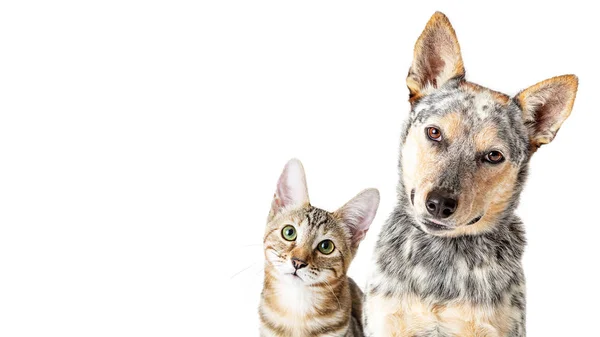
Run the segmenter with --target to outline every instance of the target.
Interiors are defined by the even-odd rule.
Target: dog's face
[[[402,179],[409,196],[415,217],[424,230],[437,234],[456,234],[481,228],[495,221],[497,217],[513,199],[518,176],[528,157],[528,141],[525,128],[520,119],[509,117],[517,115],[518,108],[509,98],[465,82],[454,82],[422,98],[414,105],[410,124],[402,150]]]
[[[491,228],[508,209],[515,206],[530,156],[538,147],[551,141],[562,123],[570,114],[577,87],[577,77],[569,75],[552,78],[523,91],[513,98],[466,81],[458,41],[448,20],[442,13],[435,13],[415,46],[415,58],[407,79],[412,107],[401,151],[401,166],[403,191],[410,202],[409,208],[417,223],[424,231],[436,235],[448,236],[479,233]]]

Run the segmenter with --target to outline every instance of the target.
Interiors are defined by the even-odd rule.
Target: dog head
[[[541,82],[511,97],[466,81],[459,43],[450,22],[444,14],[438,12],[433,15],[415,45],[414,59],[407,78],[407,84],[410,93],[411,115],[402,136],[400,193],[420,228],[431,234],[449,236],[480,233],[493,227],[507,211],[515,207],[526,175],[528,159],[542,145],[551,142],[561,125],[571,112],[579,82],[574,75],[559,76]]]

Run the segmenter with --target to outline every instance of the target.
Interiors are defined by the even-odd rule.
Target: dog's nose
[[[457,200],[452,197],[451,194],[446,191],[442,190],[432,190],[428,195],[426,202],[426,207],[428,212],[433,216],[437,218],[447,218],[455,212],[458,203]]]
[[[294,258],[291,259],[292,264],[296,270],[301,269],[307,266],[307,262],[304,261],[294,257]]]

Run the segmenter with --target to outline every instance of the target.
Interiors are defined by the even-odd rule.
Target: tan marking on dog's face
[[[476,94],[486,94],[490,97],[497,103],[504,105],[508,104],[510,101],[510,97],[507,95],[490,89],[471,82],[464,81],[460,83],[460,87],[464,90]]]
[[[508,205],[512,197],[519,170],[517,165],[509,160],[506,145],[498,136],[498,131],[492,123],[483,123],[475,127],[468,124],[468,119],[465,114],[452,112],[439,117],[432,117],[410,129],[402,150],[402,179],[409,198],[411,191],[415,189],[414,206],[416,220],[432,219],[425,206],[428,194],[442,185],[442,179],[450,174],[460,181],[456,196],[459,204],[453,215],[446,219],[436,219],[455,229],[444,231],[436,231],[432,234],[448,236],[479,233],[489,228]],[[501,152],[506,159],[497,165],[483,161],[483,155],[493,150]],[[429,139],[424,129],[432,125],[440,129],[442,134],[442,140],[439,144]],[[457,162],[464,162],[455,173],[447,171]],[[475,224],[467,225],[478,217],[482,217]]]
[[[497,129],[492,125],[485,125],[481,130],[474,135],[474,139],[475,143],[476,151],[481,152],[486,151],[498,145]]]
[[[436,121],[431,121],[437,126],[443,128],[443,132],[442,136],[446,139],[453,140],[458,138],[464,131],[465,126],[463,122],[462,116],[458,113],[449,113],[444,116]]]
[[[482,218],[476,223],[472,225],[457,228],[451,235],[476,234],[486,230],[496,223],[498,217],[507,207],[513,195],[518,173],[518,168],[514,165],[505,162],[496,172],[488,172],[478,175],[476,180],[473,185],[475,190],[478,191],[478,196],[474,198],[473,209],[482,210],[483,214]]]

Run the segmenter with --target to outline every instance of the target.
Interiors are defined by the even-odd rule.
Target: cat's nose
[[[307,262],[294,257],[291,260],[292,265],[293,265],[296,270],[301,269],[307,266],[308,265]]]

